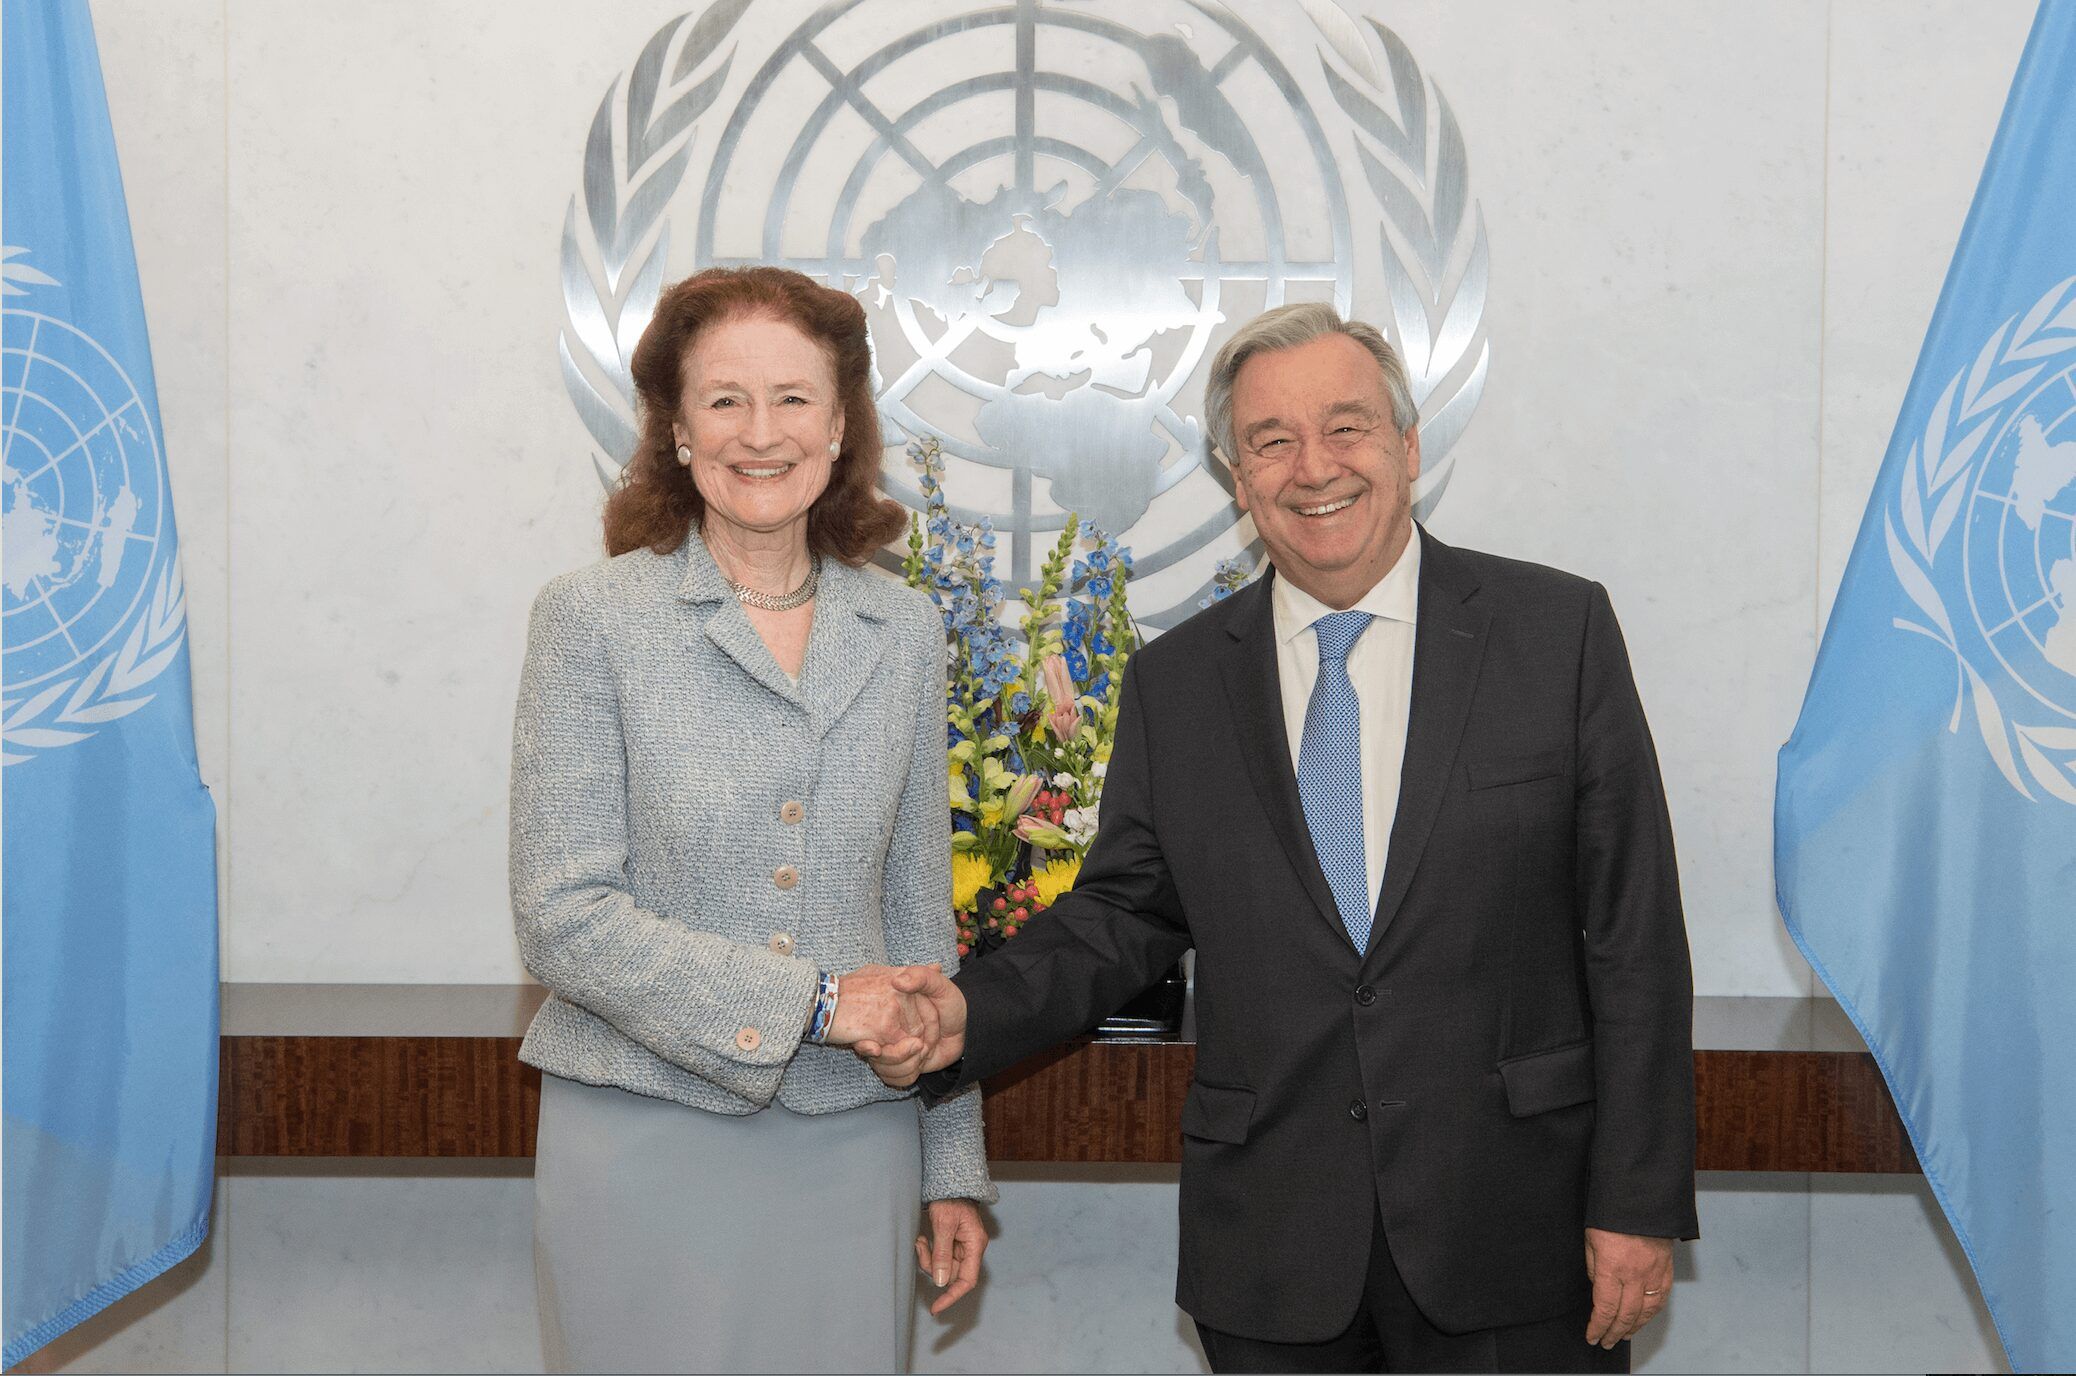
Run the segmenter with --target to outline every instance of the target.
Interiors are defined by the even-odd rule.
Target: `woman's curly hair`
[[[807,539],[810,552],[859,566],[906,526],[902,508],[879,489],[880,429],[870,379],[870,350],[864,309],[855,297],[785,268],[707,268],[665,290],[631,360],[640,427],[637,449],[604,508],[605,547],[610,556],[645,547],[663,555],[672,552],[703,522],[706,505],[687,469],[676,461],[672,426],[682,403],[686,356],[704,329],[731,320],[766,316],[792,324],[821,346],[832,364],[843,423],[843,441],[827,487],[808,512]]]

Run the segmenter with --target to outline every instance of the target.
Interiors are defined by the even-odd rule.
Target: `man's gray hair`
[[[1270,309],[1247,322],[1223,346],[1214,359],[1206,389],[1206,412],[1211,438],[1230,465],[1237,466],[1242,456],[1232,430],[1232,399],[1235,380],[1244,363],[1257,354],[1298,347],[1330,334],[1344,334],[1364,347],[1379,364],[1391,404],[1393,423],[1402,435],[1420,420],[1404,365],[1382,333],[1367,322],[1343,320],[1331,305],[1324,303],[1297,303]]]

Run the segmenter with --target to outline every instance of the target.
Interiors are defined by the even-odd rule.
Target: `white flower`
[[[1095,761],[1092,766],[1093,777],[1100,780],[1107,777],[1108,762],[1104,761]]]
[[[1079,783],[1073,774],[1062,771],[1052,776],[1051,783],[1055,788],[1072,789]]]
[[[1083,846],[1094,838],[1097,828],[1098,809],[1093,806],[1070,808],[1064,815],[1060,828],[1076,846]]]

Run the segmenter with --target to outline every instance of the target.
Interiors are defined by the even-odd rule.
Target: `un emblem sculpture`
[[[1482,392],[1490,353],[1484,325],[1488,255],[1461,132],[1441,93],[1393,31],[1324,0],[1260,10],[1273,44],[1235,8],[1207,1],[1110,8],[1029,0],[987,9],[865,1],[826,4],[798,19],[781,3],[720,0],[662,26],[597,107],[562,239],[563,377],[609,484],[634,449],[630,355],[665,280],[705,266],[774,261],[859,294],[872,316],[889,491],[919,510],[925,498],[900,456],[911,439],[937,436],[949,458],[945,484],[958,519],[989,518],[1006,537],[1008,580],[1022,585],[1070,511],[1136,549],[1135,612],[1154,629],[1195,611],[1219,557],[1258,551],[1199,418],[1203,368],[1228,329],[1267,306],[1317,298],[1385,325],[1407,361],[1422,413],[1426,469],[1415,497],[1424,516],[1449,483],[1452,450]],[[690,231],[690,252],[672,260],[673,231]]]

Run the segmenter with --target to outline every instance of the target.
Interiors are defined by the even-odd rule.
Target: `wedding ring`
[[[1644,1289],[1641,1294],[1648,1297],[1658,1295],[1664,1292],[1662,1290]]]

